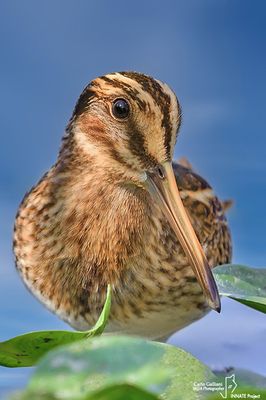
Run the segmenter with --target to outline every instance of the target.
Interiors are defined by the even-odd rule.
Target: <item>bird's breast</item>
[[[107,284],[112,286],[112,307],[108,329],[133,333],[153,338],[159,338],[179,329],[206,313],[207,306],[200,287],[197,282],[191,267],[173,231],[159,208],[144,191],[106,183],[100,179],[98,185],[88,182],[85,186],[83,176],[77,176],[73,184],[57,176],[55,182],[52,170],[28,195],[24,200],[17,216],[14,240],[14,247],[18,268],[28,288],[49,308],[77,329],[89,329],[97,319],[104,302]],[[219,201],[206,192],[196,196],[191,187],[185,190],[181,189],[181,196],[194,227],[212,266],[230,260],[230,236]],[[77,184],[83,184],[83,190],[79,191]]]

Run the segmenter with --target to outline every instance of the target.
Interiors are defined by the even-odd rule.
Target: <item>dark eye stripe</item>
[[[166,93],[158,82],[152,78],[145,75],[132,72],[121,72],[120,74],[124,76],[134,80],[139,83],[143,90],[149,93],[159,107],[163,116],[162,123],[162,128],[164,128],[165,135],[164,136],[164,142],[167,154],[170,158],[171,146],[172,130],[173,128],[170,119],[170,112],[171,100],[170,96]]]
[[[116,78],[115,80],[116,75],[114,73],[114,79],[109,78],[105,76],[100,77],[100,79],[104,81],[110,85],[115,88],[119,88],[130,98],[136,103],[142,111],[146,111],[147,107],[147,103],[143,100],[141,98],[141,94],[137,89],[133,87],[129,84],[118,79]]]
[[[90,102],[96,95],[95,90],[94,91],[91,84],[90,84],[88,85],[87,85],[81,94],[75,106],[71,120],[79,115],[80,115],[88,109]]]

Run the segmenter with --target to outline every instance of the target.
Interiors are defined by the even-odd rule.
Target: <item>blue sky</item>
[[[265,104],[266,82],[265,22],[266,2],[211,0],[128,2],[94,1],[55,1],[37,2],[32,0],[0,2],[1,83],[0,100],[1,111],[0,126],[1,143],[0,152],[0,291],[1,334],[3,338],[31,329],[64,326],[61,322],[49,314],[26,292],[14,270],[11,249],[12,226],[16,209],[24,193],[54,162],[62,134],[77,97],[84,86],[94,77],[113,71],[134,70],[150,74],[166,82],[175,90],[183,108],[183,122],[176,148],[176,157],[186,156],[198,172],[207,178],[222,198],[233,198],[234,206],[228,215],[234,241],[234,261],[255,266],[266,266],[266,165]],[[253,352],[251,369],[260,370],[260,355]],[[244,313],[242,308],[226,306],[229,315],[234,316],[232,309]],[[210,324],[203,322],[203,330],[211,337]],[[225,363],[222,352],[212,357]],[[260,314],[254,314],[261,327]],[[224,327],[230,324],[223,315]],[[194,324],[190,337],[197,331]],[[211,352],[205,362],[211,362]],[[195,352],[201,347],[195,343]]]

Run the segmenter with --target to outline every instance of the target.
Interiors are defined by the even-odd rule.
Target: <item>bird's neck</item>
[[[50,179],[55,182],[55,189],[63,204],[60,223],[65,227],[62,239],[66,244],[71,242],[71,256],[75,258],[75,254],[84,257],[87,261],[92,260],[103,267],[107,265],[116,269],[128,263],[128,259],[137,255],[148,229],[148,222],[147,218],[150,213],[150,203],[144,190],[122,182],[120,175],[99,164],[93,157],[82,164],[79,157],[78,163],[73,159],[58,161]]]

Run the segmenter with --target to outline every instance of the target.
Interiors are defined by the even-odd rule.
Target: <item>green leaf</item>
[[[138,387],[127,384],[120,385],[115,385],[99,390],[93,394],[89,395],[86,399],[87,400],[141,400],[159,400],[159,398],[153,394],[146,391]]]
[[[111,302],[111,289],[109,285],[107,291],[107,296],[104,307],[96,324],[91,330],[83,332],[66,331],[60,330],[33,332],[21,335],[0,343],[0,365],[8,367],[27,367],[35,365],[42,356],[52,349],[59,346],[68,344],[99,335],[103,332],[107,322],[110,310]]]
[[[84,400],[159,400],[159,397],[145,390],[133,385],[129,384],[118,384],[116,385],[108,386],[103,389],[98,390],[89,395],[84,397]],[[15,393],[8,399],[13,400],[53,400],[57,399],[52,395],[44,394],[35,393],[37,394]]]
[[[191,355],[182,350],[170,345],[148,341],[138,338],[126,336],[111,336],[107,335],[83,341],[59,348],[47,354],[41,361],[34,374],[22,399],[41,399],[58,399],[62,400],[73,399],[77,400],[96,399],[95,391],[102,390],[102,399],[117,400],[121,397],[107,397],[111,386],[114,393],[119,393],[117,386],[130,385],[137,388],[132,389],[132,397],[138,389],[142,395],[131,399],[153,399],[157,394],[168,400],[182,399],[191,400],[197,399],[197,393],[193,391],[193,385],[195,381],[204,381],[215,378],[209,369]],[[124,399],[131,398],[124,395]],[[150,397],[146,396],[151,393]]]
[[[90,395],[89,395],[84,399],[88,400],[160,400],[157,396],[138,387],[128,384],[123,384],[119,385],[114,385],[100,390]]]
[[[218,287],[220,294],[231,298],[248,306],[264,313],[266,313],[266,269],[258,268],[250,268],[245,266],[229,264],[216,267],[213,271]]]

